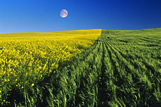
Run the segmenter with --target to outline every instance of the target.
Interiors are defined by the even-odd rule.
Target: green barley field
[[[39,64],[38,67],[33,68],[29,69],[22,69],[27,66],[19,64],[17,66],[21,67],[24,74],[35,68],[37,73],[41,73],[43,78],[39,77],[35,77],[39,74],[34,74],[25,78],[25,75],[17,75],[21,84],[21,79],[27,78],[27,81],[29,81],[29,85],[22,85],[19,87],[14,86],[14,84],[9,84],[14,80],[10,79],[7,83],[7,85],[0,83],[1,84],[0,88],[1,106],[26,107],[109,107],[131,107],[159,107],[161,104],[161,28],[156,29],[133,30],[101,30],[101,34],[100,32],[95,30],[88,32],[83,31],[80,35],[85,35],[81,40],[80,44],[76,45],[69,45],[72,49],[70,51],[72,56],[68,56],[66,60],[61,60],[57,61],[55,59],[51,61],[52,55],[57,55],[57,53],[46,53],[47,60],[43,59],[40,57],[42,64],[40,64],[35,62],[31,64]],[[52,50],[52,45],[51,45],[54,41],[54,39],[49,41],[42,45],[42,43],[34,45],[27,47],[30,48],[34,46],[44,49]],[[39,72],[42,70],[38,68],[46,66],[42,63],[49,63],[47,61],[54,63],[53,68],[47,68],[49,73]],[[67,44],[75,44],[74,42],[70,43],[69,40],[65,40],[62,49],[62,51]],[[12,58],[6,51],[7,56],[6,57],[8,61]],[[73,33],[71,31],[70,34],[77,35],[81,33],[78,31]],[[50,49],[46,48],[46,43],[50,43]],[[33,54],[34,55],[41,56],[41,52]],[[6,74],[5,76],[1,76],[1,80],[5,78]],[[90,37],[90,35],[97,34],[98,35]],[[10,90],[4,89],[8,86]],[[80,42],[80,37],[76,39]],[[68,32],[64,32],[64,36]],[[25,43],[29,43],[30,39]],[[55,45],[56,48],[60,45]],[[26,59],[22,57],[21,60]],[[33,78],[35,82],[33,85]],[[3,39],[3,44],[5,41]],[[87,41],[83,42],[85,40],[89,40]],[[95,37],[95,39],[91,38]],[[0,47],[0,51],[2,50]],[[19,68],[15,68],[15,70]],[[8,68],[4,68],[5,70]]]

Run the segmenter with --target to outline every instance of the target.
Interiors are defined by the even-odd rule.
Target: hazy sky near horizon
[[[49,32],[69,30],[90,29],[107,29],[128,30],[142,29],[155,28],[161,28],[161,0],[0,0],[0,33],[19,32]],[[65,18],[60,17],[60,11],[65,8],[68,12],[68,16]]]

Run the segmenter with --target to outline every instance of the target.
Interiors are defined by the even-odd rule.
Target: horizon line
[[[15,32],[1,33],[0,31],[0,34],[4,34],[13,33],[50,33],[59,32],[68,31],[72,31],[85,30],[100,30],[98,29],[80,29],[76,30],[63,30],[50,32]],[[157,29],[161,29],[161,28],[148,28],[146,29],[139,29],[131,30],[127,29],[129,30],[116,29],[100,29],[103,30],[118,30],[127,31],[131,31],[144,30]]]

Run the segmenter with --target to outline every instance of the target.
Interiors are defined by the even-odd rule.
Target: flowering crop
[[[44,33],[16,33],[0,34],[0,100],[1,104],[6,103],[5,99],[7,98],[7,93],[13,89],[14,87],[19,89],[21,90],[28,87],[32,87],[39,81],[40,81],[44,79],[44,77],[48,76],[52,73],[56,74],[56,69],[61,66],[59,66],[59,62],[62,61],[71,61],[71,58],[76,57],[76,55],[82,52],[87,48],[91,46],[101,33],[101,30],[82,30],[78,31],[72,31]]]

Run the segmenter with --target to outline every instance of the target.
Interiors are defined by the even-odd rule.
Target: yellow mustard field
[[[43,80],[44,78],[45,77],[50,75],[50,73],[57,73],[56,68],[60,67],[59,62],[71,61],[76,55],[82,52],[86,49],[90,47],[94,42],[101,34],[101,30],[79,30],[77,31],[65,31],[61,32],[39,33],[8,33],[0,34],[0,102],[6,102],[1,100],[3,99],[7,96],[8,92],[14,88],[24,89],[24,88],[33,86],[39,81]]]

